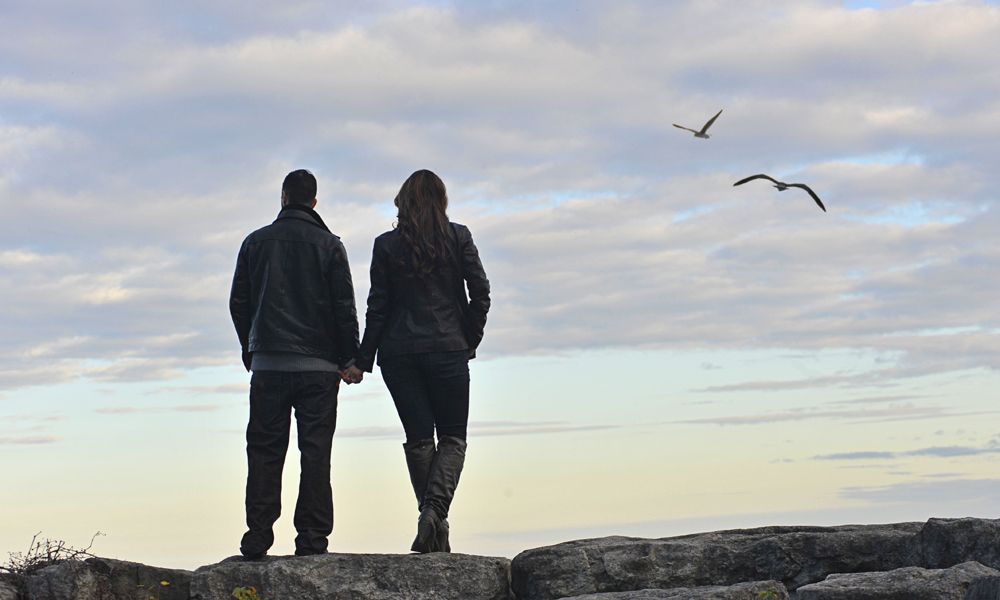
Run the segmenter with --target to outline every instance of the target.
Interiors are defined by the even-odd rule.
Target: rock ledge
[[[455,554],[401,555],[369,554],[331,554],[308,557],[273,557],[250,562],[235,558],[187,572],[104,558],[68,561],[42,568],[21,579],[0,578],[0,600],[233,600],[235,591],[253,588],[257,600],[546,600],[788,600],[1000,600],[1000,519],[932,519],[927,522],[829,527],[772,527],[723,531],[659,539],[612,537],[572,541],[522,552],[512,559]]]

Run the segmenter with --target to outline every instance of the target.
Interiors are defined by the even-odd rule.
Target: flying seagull
[[[706,133],[709,128],[721,114],[722,110],[720,109],[718,113],[705,123],[701,130],[699,131],[673,123],[673,126],[687,131],[693,132],[696,138],[708,139],[710,136]]]
[[[787,183],[776,180],[765,174],[756,174],[740,180],[732,185],[738,186],[753,180],[760,179],[765,179],[774,183],[774,187],[779,191],[784,191],[791,187],[796,187],[805,190],[822,210],[826,212],[825,206],[815,192],[806,185],[801,183]]]

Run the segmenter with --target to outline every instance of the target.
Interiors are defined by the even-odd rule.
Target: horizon
[[[318,211],[348,250],[362,330],[372,241],[393,225],[395,192],[413,170],[429,167],[448,185],[450,219],[469,226],[493,288],[493,304],[477,359],[472,361],[468,460],[450,517],[455,552],[504,556],[569,539],[618,534],[651,537],[764,525],[827,525],[995,516],[1000,498],[1000,418],[994,390],[1000,389],[1000,258],[997,156],[1000,120],[1000,5],[985,1],[576,2],[318,2],[98,3],[12,1],[0,17],[0,290],[0,446],[5,476],[0,554],[23,551],[36,532],[81,548],[99,530],[95,554],[188,569],[238,553],[242,524],[248,381],[226,303],[241,239],[276,217],[284,174],[305,167],[318,177]],[[341,386],[333,450],[334,552],[406,553],[417,515],[401,451],[402,428],[377,369],[359,385]],[[291,554],[298,456],[292,431],[274,554]],[[823,213],[803,189],[776,190],[766,180],[732,185],[755,172],[809,185],[827,206]],[[706,141],[673,126],[699,128],[721,109]]]

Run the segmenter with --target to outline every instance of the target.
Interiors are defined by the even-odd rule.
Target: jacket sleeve
[[[243,242],[239,252],[231,289],[229,302],[230,312],[241,347],[243,363],[248,372],[250,368],[249,335],[251,324],[250,290],[247,241]]]
[[[490,285],[471,234],[468,229],[464,228],[461,245],[463,266],[463,275],[468,289],[469,299],[468,311],[465,316],[465,328],[468,342],[472,350],[478,347],[483,337],[488,312],[491,306],[490,293]]]
[[[346,250],[342,243],[338,240],[331,266],[330,278],[332,307],[334,312],[335,346],[338,354],[337,359],[339,365],[343,366],[354,357],[358,350],[359,344],[359,329],[353,284]]]
[[[360,369],[367,372],[371,372],[374,364],[377,350],[390,310],[390,296],[388,278],[388,256],[385,250],[376,239],[373,249],[370,271],[370,289],[367,301],[366,322],[364,335],[355,365]]]

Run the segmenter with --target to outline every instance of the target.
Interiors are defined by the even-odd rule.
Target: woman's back
[[[416,268],[410,251],[398,230],[392,230],[378,237],[373,252],[379,254],[379,259],[373,262],[373,268],[384,269],[384,276],[389,302],[386,327],[380,344],[383,354],[457,350],[469,348],[462,333],[462,308],[459,295],[464,293],[464,283],[459,272],[457,259],[453,254],[439,258],[429,272],[422,272]]]
[[[361,368],[371,367],[377,350],[380,357],[429,352],[474,350],[481,338],[489,305],[489,285],[470,232],[464,225],[451,223],[449,229],[452,236],[447,245],[449,252],[440,254],[431,269],[421,269],[415,263],[413,254],[398,228],[384,233],[375,239],[370,273],[371,285],[367,303],[366,328],[360,351]]]

